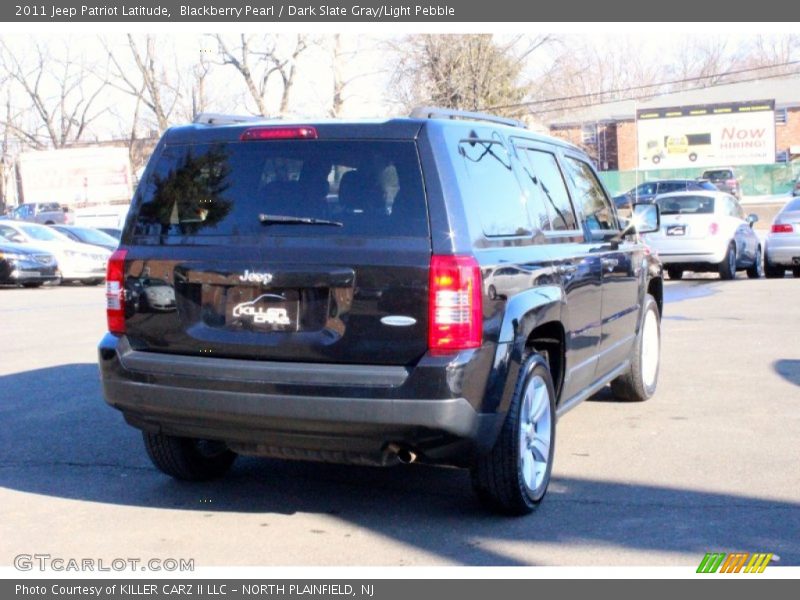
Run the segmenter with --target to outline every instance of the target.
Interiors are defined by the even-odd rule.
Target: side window
[[[657,184],[654,182],[648,182],[639,185],[637,189],[637,195],[655,195],[657,192]]]
[[[524,165],[527,158],[527,164],[524,169],[527,177],[531,183],[532,199],[529,208],[534,224],[541,227],[545,231],[566,231],[578,229],[577,221],[561,171],[554,155],[549,152],[531,149],[526,149],[520,153]]]
[[[500,236],[527,236],[532,234],[525,206],[525,198],[521,187],[512,169],[510,156],[504,146],[498,142],[486,140],[466,140],[459,143],[459,151],[467,177],[462,193],[466,195],[470,206],[478,213],[484,233],[487,237]]]
[[[565,168],[576,192],[576,203],[581,206],[584,217],[590,231],[595,232],[600,235],[612,230],[617,230],[618,226],[612,205],[590,166],[584,162],[567,156],[564,162]]]

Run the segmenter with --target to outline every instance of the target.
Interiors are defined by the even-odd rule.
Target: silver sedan
[[[795,277],[800,277],[800,197],[795,197],[786,204],[776,216],[766,239],[765,270],[767,278],[784,278],[786,269],[791,269]]]
[[[763,268],[761,243],[752,226],[758,219],[756,215],[746,216],[737,199],[728,193],[716,191],[691,191],[660,195],[655,200],[660,209],[661,225],[660,231],[645,235],[646,242],[658,255],[671,279],[680,279],[685,271],[702,272],[717,271],[722,279],[735,279],[737,270],[746,269],[749,278],[761,278]]]

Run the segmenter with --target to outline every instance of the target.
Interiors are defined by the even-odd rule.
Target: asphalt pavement
[[[240,458],[225,480],[194,485],[170,480],[150,466],[138,433],[102,401],[94,349],[105,328],[102,288],[66,287],[34,290],[0,289],[0,566],[9,566],[17,554],[47,553],[68,558],[159,557],[194,558],[196,566],[294,565],[697,565],[707,551],[772,552],[786,565],[800,565],[800,330],[800,280],[751,280],[742,275],[727,283],[709,276],[667,284],[659,390],[652,400],[639,404],[617,403],[605,391],[567,414],[558,424],[553,478],[549,494],[536,514],[522,518],[504,518],[485,513],[472,495],[467,472],[413,465],[384,469]]]

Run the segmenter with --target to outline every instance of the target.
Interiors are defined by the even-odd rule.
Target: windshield
[[[714,214],[714,198],[706,196],[668,196],[659,198],[657,202],[662,215],[689,214]]]
[[[415,142],[293,140],[289,141],[251,141],[228,143],[168,146],[159,157],[153,172],[137,194],[138,212],[133,235],[185,238],[225,235],[290,236],[391,236],[428,237],[427,211],[420,167]],[[316,221],[332,221],[342,226],[328,226]]]
[[[37,241],[56,242],[70,242],[69,238],[47,227],[31,225],[23,225],[19,227],[27,236]]]

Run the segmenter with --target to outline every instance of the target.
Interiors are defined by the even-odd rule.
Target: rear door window
[[[249,141],[230,143],[167,146],[158,158],[154,171],[137,193],[138,210],[134,230],[135,235],[186,239],[211,236],[268,235],[428,237],[427,206],[415,142],[293,140],[289,141]]]
[[[535,224],[540,225],[544,231],[574,231],[578,229],[577,220],[563,176],[556,159],[552,153],[545,151],[528,148],[520,152],[527,178],[531,185],[534,210],[532,214]]]

